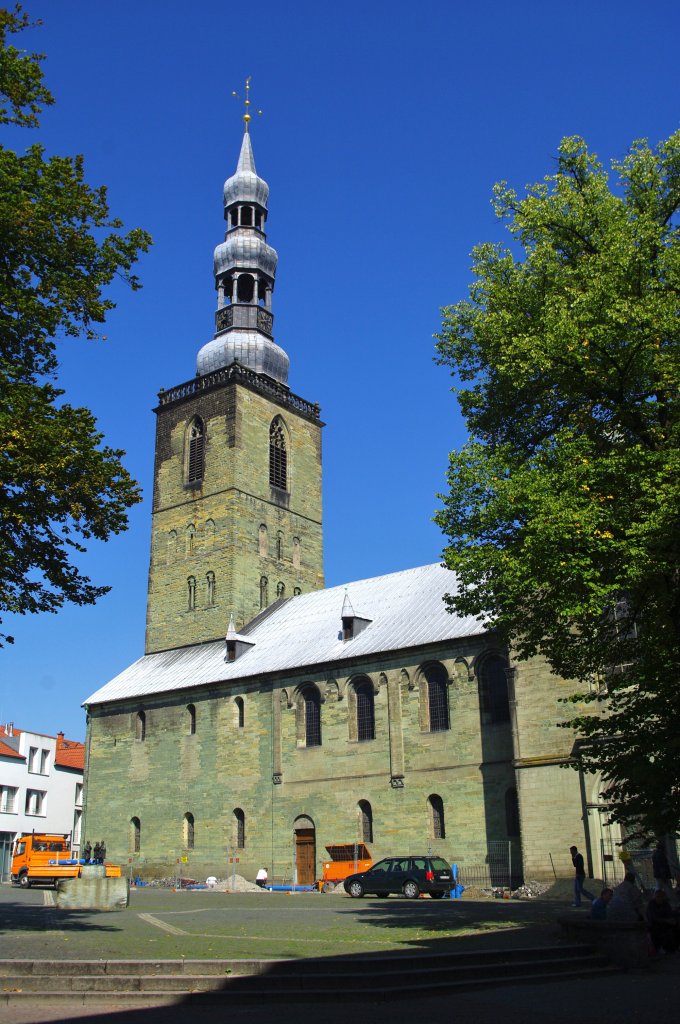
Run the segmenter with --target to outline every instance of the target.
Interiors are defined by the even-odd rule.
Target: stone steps
[[[140,1004],[189,1000],[198,1002],[279,1000],[384,998],[489,986],[495,984],[533,983],[613,972],[610,962],[587,947],[580,945],[516,950],[492,950],[481,952],[325,958],[313,960],[258,961],[254,960],[82,961],[0,961],[0,1002],[31,999],[74,1000],[81,1002],[119,1001]]]

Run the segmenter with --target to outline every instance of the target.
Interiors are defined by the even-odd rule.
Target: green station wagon
[[[451,865],[440,857],[422,856],[384,858],[376,863],[369,870],[349,875],[344,882],[345,891],[352,897],[359,898],[367,894],[374,894],[380,897],[385,897],[392,893],[402,894],[411,899],[417,899],[421,893],[427,893],[433,898],[441,898],[454,887],[454,883]]]

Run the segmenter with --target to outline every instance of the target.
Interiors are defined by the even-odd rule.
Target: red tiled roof
[[[10,757],[21,760],[25,761],[25,757],[2,741],[0,738],[0,756],[6,757]]]
[[[85,749],[85,745],[76,741],[65,740],[61,732],[57,737],[55,757],[55,764],[64,767],[84,770]]]

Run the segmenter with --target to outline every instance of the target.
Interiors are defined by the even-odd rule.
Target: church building
[[[602,857],[612,856],[605,809],[598,803],[596,778],[579,776],[569,765],[575,736],[559,724],[574,712],[559,702],[573,690],[539,659],[517,664],[478,620],[449,614],[443,599],[456,588],[455,576],[438,563],[324,589],[322,521],[322,427],[319,404],[299,397],[288,387],[289,357],[274,340],[273,295],[278,254],[267,242],[268,184],[256,172],[247,115],[237,170],[224,184],[225,237],[213,254],[217,302],[214,337],[198,351],[195,377],[158,395],[145,655],[85,701],[88,716],[84,836],[106,839],[109,860],[132,864],[134,873],[147,878],[174,875],[180,862],[185,875],[200,879],[237,872],[251,879],[265,865],[272,880],[310,883],[322,876],[327,847],[365,842],[374,858],[432,852],[460,865],[463,876],[486,872],[491,883],[500,863],[514,880],[571,874],[570,845],[584,850],[591,873],[602,876]]]

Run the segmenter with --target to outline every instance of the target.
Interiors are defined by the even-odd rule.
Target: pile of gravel
[[[225,892],[261,892],[266,891],[259,886],[238,874],[233,875],[229,875],[226,879],[218,880],[214,888],[218,891]]]
[[[542,896],[552,887],[546,883],[542,883],[535,880],[529,880],[512,892],[512,897],[519,899],[533,899],[537,897]]]

